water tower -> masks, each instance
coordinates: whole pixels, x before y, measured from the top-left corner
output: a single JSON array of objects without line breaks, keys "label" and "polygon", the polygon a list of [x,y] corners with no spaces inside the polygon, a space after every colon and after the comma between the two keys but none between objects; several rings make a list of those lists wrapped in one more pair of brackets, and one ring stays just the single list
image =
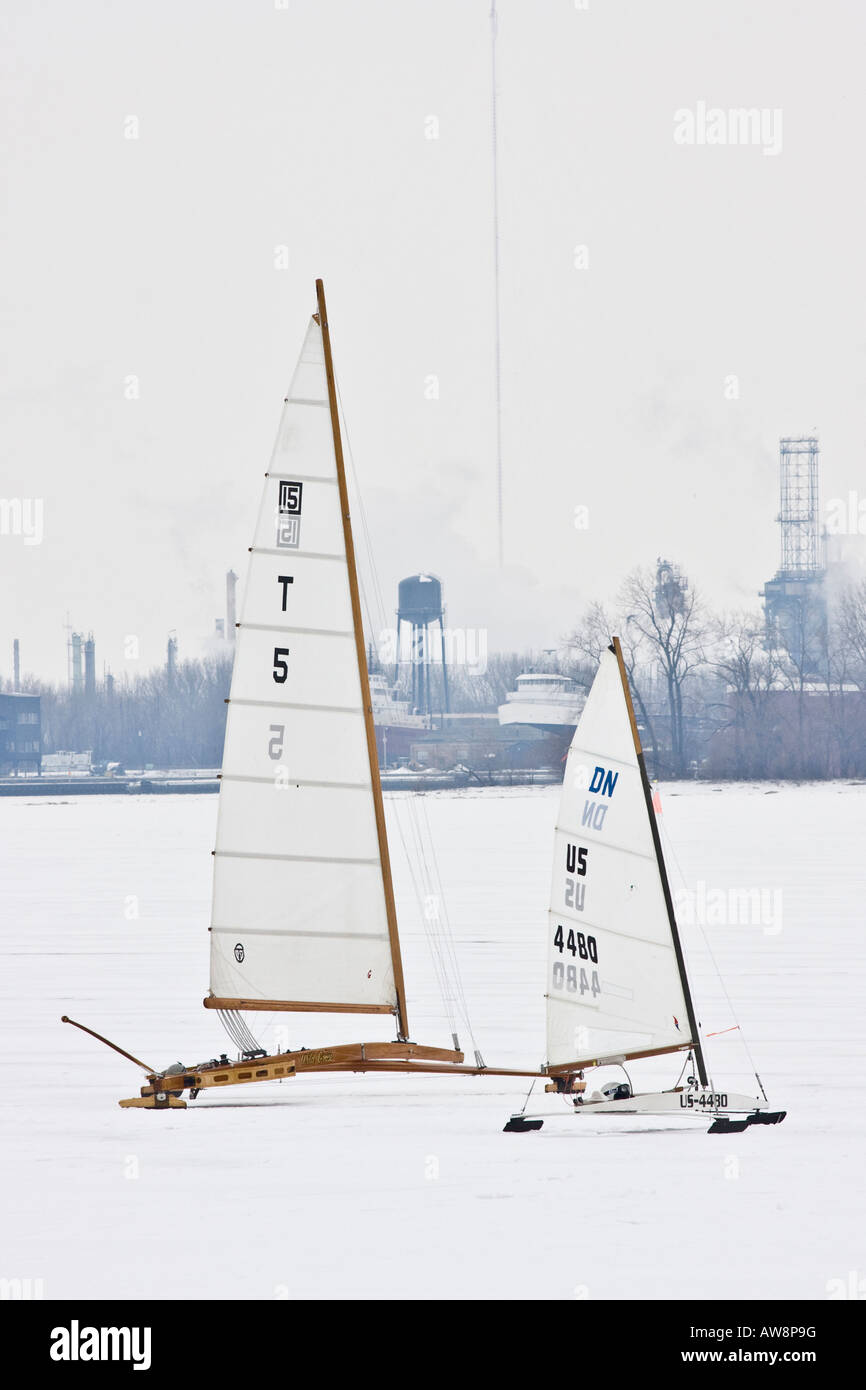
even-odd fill
[{"label": "water tower", "polygon": [[418,574],[403,579],[398,585],[397,636],[398,661],[402,648],[401,641],[404,623],[411,625],[410,663],[412,670],[411,708],[422,714],[433,713],[433,695],[431,681],[431,659],[433,650],[429,630],[438,626],[442,677],[443,699],[440,708],[447,712],[449,708],[449,698],[444,633],[444,613],[441,581],[435,576],[428,574]]}]

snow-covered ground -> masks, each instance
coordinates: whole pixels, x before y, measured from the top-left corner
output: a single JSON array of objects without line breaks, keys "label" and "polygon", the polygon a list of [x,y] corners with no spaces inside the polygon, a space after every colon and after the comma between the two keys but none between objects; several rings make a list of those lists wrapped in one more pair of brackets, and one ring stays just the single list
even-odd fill
[{"label": "snow-covered ground", "polygon": [[[67,1012],[155,1066],[198,1062],[229,1047],[216,1018],[200,1007],[207,984],[208,912],[217,797],[0,799],[4,961],[0,1031],[4,1130],[1,1277],[43,1279],[45,1297],[195,1298],[826,1298],[830,1281],[866,1276],[864,1240],[864,1009],[866,786],[837,783],[805,786],[663,786],[663,824],[673,889],[689,888],[681,917],[698,1012],[706,1034],[730,1028],[735,1021],[710,957],[714,957],[742,1028],[708,1042],[715,1083],[752,1091],[742,1039],[746,1037],[772,1103],[789,1111],[784,1125],[710,1137],[704,1125],[573,1119],[560,1098],[533,1095],[532,1106],[556,1117],[538,1134],[503,1134],[503,1123],[524,1098],[521,1083],[504,1078],[312,1077],[234,1090],[171,1114],[120,1110],[117,1098],[136,1094],[143,1079],[134,1066],[59,1021]],[[530,1067],[542,1060],[545,921],[557,788],[431,794],[424,797],[478,1044],[490,1064]],[[388,806],[412,1034],[419,1042],[449,1044],[427,942],[397,833],[396,814],[406,823],[410,798],[393,796]],[[288,1037],[260,1028],[266,1044],[312,1045],[389,1035],[385,1021],[290,1016]],[[671,1084],[679,1065],[657,1062],[658,1078]],[[751,920],[741,901],[729,889],[751,891]]]}]

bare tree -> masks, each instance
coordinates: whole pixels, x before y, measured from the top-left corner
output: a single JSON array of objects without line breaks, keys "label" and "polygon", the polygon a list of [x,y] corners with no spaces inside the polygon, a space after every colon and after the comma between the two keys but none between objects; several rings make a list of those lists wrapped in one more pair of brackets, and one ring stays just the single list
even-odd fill
[{"label": "bare tree", "polygon": [[777,692],[780,663],[777,653],[765,650],[766,636],[763,618],[760,614],[739,613],[716,618],[711,622],[712,650],[709,665],[724,682],[726,698],[717,732],[730,732],[734,749],[727,767],[737,776],[767,777],[777,753],[777,740],[774,736],[774,696]]},{"label": "bare tree", "polygon": [[575,653],[578,659],[585,662],[589,669],[582,682],[590,686],[603,652],[612,645],[613,635],[619,635],[624,664],[637,708],[638,720],[646,732],[648,745],[645,751],[652,765],[653,776],[658,774],[658,748],[654,727],[644,698],[639,670],[639,657],[643,641],[641,635],[629,625],[626,620],[609,614],[602,603],[594,602],[589,606],[572,633],[565,640],[569,650]]},{"label": "bare tree", "polygon": [[866,692],[866,579],[850,585],[840,595],[835,614],[833,646],[838,653],[842,649],[846,654],[846,667],[848,679],[855,683],[861,691]]},{"label": "bare tree", "polygon": [[671,767],[674,774],[682,776],[686,769],[686,743],[684,709],[684,687],[689,676],[704,663],[703,645],[706,637],[706,624],[699,598],[677,566],[659,558],[654,574],[637,568],[627,577],[621,592],[620,602],[625,616],[627,633],[638,635],[645,645],[644,650],[659,664],[665,684],[670,727]]}]

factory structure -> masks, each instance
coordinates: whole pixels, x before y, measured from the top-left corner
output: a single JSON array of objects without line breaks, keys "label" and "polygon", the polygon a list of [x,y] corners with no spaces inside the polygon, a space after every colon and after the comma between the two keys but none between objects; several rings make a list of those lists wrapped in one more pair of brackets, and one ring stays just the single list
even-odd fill
[{"label": "factory structure", "polygon": [[17,691],[0,693],[0,776],[12,776],[41,771],[41,703],[40,696]]},{"label": "factory structure", "polygon": [[[383,649],[368,648],[370,687],[380,764],[385,774],[400,771],[507,775],[518,770],[545,770],[558,777],[586,696],[582,684],[557,669],[553,650],[518,675],[499,708],[452,709],[453,690],[461,688],[463,655],[454,656],[454,640],[462,634],[447,630],[442,578],[428,571],[405,576],[397,585],[396,625]],[[845,523],[834,529],[830,506],[827,526],[822,525],[819,440],[815,433],[781,437],[779,445],[780,568],[762,587],[765,649],[787,657],[788,675],[774,679],[766,692],[772,697],[774,727],[802,726],[802,707],[791,707],[791,700],[809,695],[810,717],[821,718],[822,701],[829,701],[826,679],[829,631],[837,598],[847,584],[866,575],[866,542],[855,495],[849,493]],[[0,694],[0,776],[13,779],[30,775],[90,771],[90,753],[54,751],[44,756],[40,696],[20,691],[20,642],[14,640],[12,689]],[[94,632],[74,628],[66,617],[68,688],[85,713],[99,692],[111,697],[115,680],[107,669],[98,688]],[[237,576],[231,568],[225,575],[225,609],[204,644],[209,655],[233,655],[237,622]],[[682,600],[688,582],[674,565],[662,560],[657,563],[655,599],[660,611]],[[834,709],[859,722],[863,693],[847,681],[833,691]],[[726,746],[731,733],[717,729],[708,711],[692,716],[698,744]],[[171,630],[166,640],[164,673],[169,691],[176,688],[179,677],[178,636]],[[649,701],[655,702],[650,672]]]},{"label": "factory structure", "polygon": [[785,650],[798,670],[806,677],[819,671],[827,650],[827,573],[826,538],[820,523],[819,500],[819,445],[817,436],[795,436],[780,439],[780,513],[781,563],[777,574],[765,584],[762,592],[769,644],[776,648]]},{"label": "factory structure", "polygon": [[822,523],[820,501],[819,443],[816,435],[782,437],[780,441],[780,510],[777,518],[780,529],[780,568],[760,592],[763,598],[768,648],[785,652],[804,682],[814,682],[826,669],[829,627],[836,597],[849,581],[865,575],[866,547],[858,515],[842,534],[830,534]]}]

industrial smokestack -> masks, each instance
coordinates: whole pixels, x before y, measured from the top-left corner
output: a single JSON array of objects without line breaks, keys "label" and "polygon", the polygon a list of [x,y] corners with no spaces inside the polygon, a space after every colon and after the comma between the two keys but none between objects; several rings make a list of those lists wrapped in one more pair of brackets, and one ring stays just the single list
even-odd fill
[{"label": "industrial smokestack", "polygon": [[170,635],[168,639],[167,648],[166,666],[167,680],[170,687],[174,685],[177,659],[178,643],[175,635]]},{"label": "industrial smokestack", "polygon": [[17,693],[20,689],[20,658],[19,639],[15,638],[13,645],[13,663],[14,679],[13,688]]},{"label": "industrial smokestack", "polygon": [[81,634],[73,632],[71,636],[72,658],[72,685],[73,691],[81,691],[83,687],[82,662],[82,638]]},{"label": "industrial smokestack", "polygon": [[95,662],[95,641],[91,632],[84,644],[84,684],[85,694],[89,697],[95,696],[96,683]]},{"label": "industrial smokestack", "polygon": [[232,643],[235,641],[236,619],[236,597],[237,575],[231,569],[226,576],[226,630],[225,635],[227,640]]}]

